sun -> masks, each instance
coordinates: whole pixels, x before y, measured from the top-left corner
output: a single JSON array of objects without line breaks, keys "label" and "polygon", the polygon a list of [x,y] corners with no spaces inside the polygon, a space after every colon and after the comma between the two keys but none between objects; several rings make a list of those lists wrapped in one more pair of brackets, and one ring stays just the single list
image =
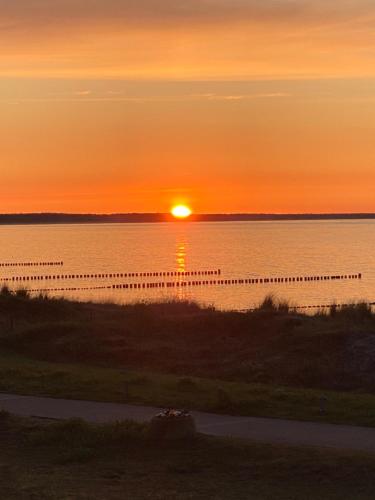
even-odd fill
[{"label": "sun", "polygon": [[188,206],[184,205],[177,205],[172,208],[171,213],[175,218],[184,219],[189,217],[192,213],[192,211]]}]

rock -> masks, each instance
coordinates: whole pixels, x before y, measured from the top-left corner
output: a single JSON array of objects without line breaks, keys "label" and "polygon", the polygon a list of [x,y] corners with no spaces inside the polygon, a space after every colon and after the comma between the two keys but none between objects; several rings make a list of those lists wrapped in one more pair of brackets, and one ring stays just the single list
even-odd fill
[{"label": "rock", "polygon": [[151,420],[150,429],[150,435],[152,439],[175,440],[186,440],[194,438],[196,435],[196,429],[194,419],[190,413],[177,410],[167,410],[157,415]]}]

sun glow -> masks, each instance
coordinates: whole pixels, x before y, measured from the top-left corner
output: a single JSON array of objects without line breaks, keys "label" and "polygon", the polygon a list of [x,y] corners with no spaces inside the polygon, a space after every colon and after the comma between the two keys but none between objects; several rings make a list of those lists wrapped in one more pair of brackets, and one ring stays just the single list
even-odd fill
[{"label": "sun glow", "polygon": [[188,206],[184,205],[176,205],[178,206],[174,206],[171,211],[172,215],[177,218],[182,219],[189,217],[192,213],[191,209]]}]

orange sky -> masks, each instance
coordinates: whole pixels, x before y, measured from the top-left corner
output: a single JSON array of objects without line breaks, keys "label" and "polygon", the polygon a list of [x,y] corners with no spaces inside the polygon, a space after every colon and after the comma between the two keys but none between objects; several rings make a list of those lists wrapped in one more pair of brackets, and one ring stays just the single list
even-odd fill
[{"label": "orange sky", "polygon": [[174,202],[188,202],[196,212],[375,212],[373,189],[375,178],[375,3],[371,0],[213,0],[14,0],[0,0],[0,212],[50,211],[89,212],[167,211]]}]

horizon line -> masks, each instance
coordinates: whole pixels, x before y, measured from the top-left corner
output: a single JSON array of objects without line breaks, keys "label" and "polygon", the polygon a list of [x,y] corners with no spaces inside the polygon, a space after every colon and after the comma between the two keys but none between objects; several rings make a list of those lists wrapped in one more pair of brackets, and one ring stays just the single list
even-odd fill
[{"label": "horizon line", "polygon": [[[375,216],[375,212],[359,212],[192,212],[191,217],[198,216],[329,216],[339,215],[342,216],[350,216],[354,215],[363,216]],[[171,216],[171,212],[141,212],[137,211],[131,212],[59,212],[42,211],[38,212],[4,212],[0,213],[0,217],[19,216],[96,216],[100,217],[115,216]]]}]

